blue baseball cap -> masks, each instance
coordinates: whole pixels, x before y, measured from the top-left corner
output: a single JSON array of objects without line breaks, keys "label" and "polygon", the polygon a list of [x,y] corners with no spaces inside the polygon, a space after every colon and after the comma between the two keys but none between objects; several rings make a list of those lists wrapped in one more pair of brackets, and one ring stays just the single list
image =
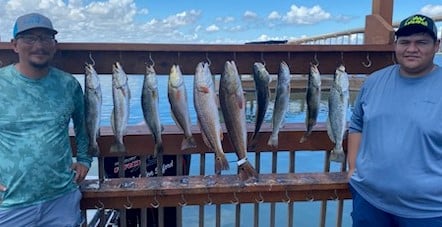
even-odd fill
[{"label": "blue baseball cap", "polygon": [[48,30],[53,33],[53,35],[57,34],[58,33],[53,27],[52,23],[49,18],[40,14],[36,13],[29,13],[31,14],[26,14],[19,17],[17,19],[14,25],[13,30],[13,37],[16,38],[19,33],[32,29],[37,28],[43,28]]},{"label": "blue baseball cap", "polygon": [[429,17],[423,15],[417,14],[409,17],[401,21],[401,22],[397,31],[395,32],[396,36],[408,36],[416,33],[425,32],[432,36],[436,41],[437,37],[437,28],[433,20]]}]

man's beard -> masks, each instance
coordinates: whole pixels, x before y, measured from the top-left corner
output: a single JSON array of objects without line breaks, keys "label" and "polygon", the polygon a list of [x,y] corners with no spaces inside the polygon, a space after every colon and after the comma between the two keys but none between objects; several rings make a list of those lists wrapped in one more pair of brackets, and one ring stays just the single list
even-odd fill
[{"label": "man's beard", "polygon": [[47,62],[41,63],[30,62],[30,65],[35,68],[38,69],[43,69],[48,67],[49,65],[49,61],[45,61]]}]

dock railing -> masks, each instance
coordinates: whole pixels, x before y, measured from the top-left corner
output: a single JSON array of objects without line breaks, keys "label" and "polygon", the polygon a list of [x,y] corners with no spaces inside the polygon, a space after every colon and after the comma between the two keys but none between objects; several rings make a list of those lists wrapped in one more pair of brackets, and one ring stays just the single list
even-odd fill
[{"label": "dock railing", "polygon": [[[120,209],[120,226],[125,226],[125,209],[141,208],[141,226],[146,226],[146,208],[158,209],[159,226],[165,226],[162,221],[164,216],[163,207],[178,207],[177,216],[178,226],[189,226],[182,222],[183,206],[198,206],[198,213],[191,214],[196,217],[199,226],[206,226],[205,207],[214,205],[216,210],[215,220],[209,222],[219,226],[226,221],[221,219],[221,207],[225,205],[233,205],[235,210],[229,218],[235,226],[281,226],[280,215],[286,219],[282,222],[289,227],[294,225],[294,204],[303,201],[321,201],[319,226],[325,226],[328,201],[337,201],[336,227],[342,225],[344,200],[351,199],[347,183],[346,163],[342,163],[338,171],[330,171],[329,153],[333,146],[327,135],[325,124],[318,124],[307,141],[303,143],[298,142],[305,130],[304,123],[288,123],[281,129],[278,149],[272,149],[265,144],[272,130],[269,125],[264,125],[260,135],[260,141],[255,151],[249,151],[250,160],[260,174],[258,182],[241,182],[235,174],[226,174],[216,175],[210,170],[214,167],[206,165],[206,158],[213,158],[213,153],[204,145],[198,126],[194,125],[192,129],[197,143],[197,148],[181,151],[182,132],[174,125],[166,125],[163,133],[164,149],[165,154],[177,155],[177,166],[180,170],[182,154],[191,154],[199,157],[199,174],[186,176],[165,176],[150,178],[124,178],[104,179],[104,157],[137,155],[143,158],[154,153],[154,145],[153,138],[145,125],[129,126],[127,135],[124,140],[127,147],[127,153],[119,154],[109,152],[114,139],[110,127],[102,127],[99,142],[101,153],[98,158],[99,178],[86,180],[81,185],[83,196],[80,207],[85,215],[88,209],[99,210],[104,221],[106,209]],[[129,75],[144,74],[145,64],[153,60],[158,75],[168,75],[172,64],[179,64],[183,74],[192,75],[199,61],[210,61],[213,75],[222,73],[225,60],[235,60],[240,74],[251,74],[253,62],[265,62],[267,70],[272,74],[277,74],[280,61],[287,62],[292,74],[307,74],[310,62],[318,61],[321,74],[333,74],[338,64],[345,64],[348,74],[368,74],[380,68],[394,63],[393,47],[389,45],[316,45],[207,45],[160,44],[59,43],[54,65],[73,74],[84,74],[84,63],[90,61],[90,55],[96,61],[95,68],[99,74],[111,75],[112,63],[119,60]],[[299,151],[321,152],[325,154],[323,172],[297,172],[295,166]],[[9,43],[0,43],[0,63],[5,66],[18,60]],[[269,213],[269,223],[261,223],[262,209],[263,204],[270,204]],[[253,217],[241,215],[241,207],[249,204],[253,204]],[[223,139],[223,147],[226,153],[234,153],[228,139]],[[280,203],[287,204],[287,214],[279,214],[277,208]],[[281,163],[278,157],[283,153],[288,155],[288,159]],[[271,164],[271,170],[263,170],[263,163]],[[248,125],[249,136],[253,130],[253,125]],[[236,164],[230,164],[230,168],[236,168]],[[346,151],[346,140],[343,147]],[[100,222],[103,227],[105,222]]]}]

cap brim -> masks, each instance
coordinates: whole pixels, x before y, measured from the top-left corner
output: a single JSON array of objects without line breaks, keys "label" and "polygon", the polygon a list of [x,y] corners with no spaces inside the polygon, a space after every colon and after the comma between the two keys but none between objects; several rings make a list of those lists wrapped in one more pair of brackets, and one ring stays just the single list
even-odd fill
[{"label": "cap brim", "polygon": [[434,32],[427,27],[420,25],[409,25],[400,29],[399,29],[395,32],[396,36],[407,36],[418,33],[424,32],[429,34],[433,37],[435,37],[435,36]]}]

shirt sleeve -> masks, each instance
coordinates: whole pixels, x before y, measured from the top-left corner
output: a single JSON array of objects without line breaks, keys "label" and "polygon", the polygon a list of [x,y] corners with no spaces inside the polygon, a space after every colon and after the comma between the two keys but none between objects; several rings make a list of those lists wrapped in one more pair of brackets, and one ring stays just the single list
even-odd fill
[{"label": "shirt sleeve", "polygon": [[89,141],[86,130],[85,109],[83,92],[80,85],[78,81],[74,80],[73,90],[74,104],[74,110],[72,116],[73,123],[75,135],[75,139],[77,150],[77,162],[82,164],[89,168],[91,167],[92,157],[89,155],[88,150]]}]

